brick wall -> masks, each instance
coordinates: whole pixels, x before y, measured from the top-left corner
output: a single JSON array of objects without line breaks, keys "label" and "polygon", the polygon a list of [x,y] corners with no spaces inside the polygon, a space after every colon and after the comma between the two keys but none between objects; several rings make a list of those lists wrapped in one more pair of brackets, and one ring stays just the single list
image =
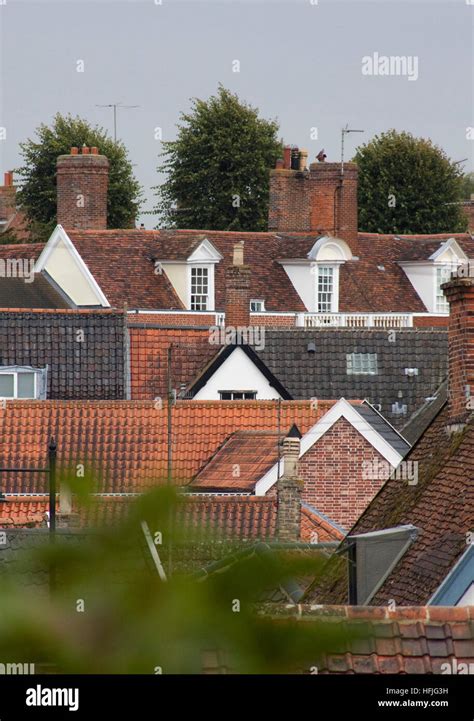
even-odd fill
[{"label": "brick wall", "polygon": [[450,314],[448,336],[449,358],[449,368],[448,372],[449,384],[449,415],[451,423],[464,421],[469,412],[467,405],[469,392],[474,397],[474,281],[469,278],[456,278],[442,286],[450,305]]},{"label": "brick wall", "polygon": [[341,186],[341,167],[339,163],[320,162],[311,164],[309,171],[298,171],[279,168],[271,171],[270,180],[269,215],[268,231],[329,233],[344,239],[349,243],[354,254],[357,254],[358,211],[357,200],[357,184],[358,170],[356,164],[348,163],[344,166],[343,184]]},{"label": "brick wall", "polygon": [[4,185],[0,187],[0,220],[8,220],[16,211],[16,188],[13,184],[13,173],[10,171],[5,173],[5,178]]},{"label": "brick wall", "polygon": [[427,317],[425,316],[421,317],[413,316],[413,327],[447,327],[449,324],[449,316],[433,316]]},{"label": "brick wall", "polygon": [[248,327],[250,324],[250,278],[251,272],[249,266],[239,265],[231,265],[226,270],[226,299],[225,303],[226,325],[235,327],[242,326]]},{"label": "brick wall", "polygon": [[382,461],[383,457],[357,432],[347,420],[341,417],[299,461],[299,475],[304,481],[302,500],[313,506],[347,529],[351,527],[381,487],[385,478],[376,481],[363,479],[364,472],[363,461]]},{"label": "brick wall", "polygon": [[107,228],[107,201],[109,162],[105,156],[99,155],[97,149],[82,148],[82,153],[78,154],[78,148],[72,148],[70,155],[59,156],[57,163],[57,222],[67,229],[94,229],[99,230]]}]

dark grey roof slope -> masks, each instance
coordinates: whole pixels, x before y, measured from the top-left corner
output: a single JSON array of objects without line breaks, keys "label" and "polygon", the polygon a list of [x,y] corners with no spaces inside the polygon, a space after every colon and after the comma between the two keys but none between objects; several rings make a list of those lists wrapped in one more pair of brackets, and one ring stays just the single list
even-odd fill
[{"label": "dark grey roof slope", "polygon": [[392,427],[388,421],[369,404],[365,403],[359,406],[355,406],[355,409],[364,420],[398,452],[402,457],[406,455],[410,449],[410,444]]},{"label": "dark grey roof slope", "polygon": [[64,295],[60,294],[44,276],[40,274],[35,274],[31,282],[25,282],[26,278],[10,277],[0,277],[0,308],[56,309],[63,309],[72,307]]},{"label": "dark grey roof slope", "polygon": [[[445,379],[447,374],[447,331],[443,329],[430,330],[413,328],[401,330],[345,329],[265,329],[265,348],[257,353],[272,373],[283,385],[294,399],[308,399],[313,397],[323,400],[343,398],[349,399],[366,399],[398,429],[405,424],[412,414],[424,404],[426,399],[431,396]],[[347,354],[377,354],[377,375],[347,374]],[[417,375],[406,375],[405,368],[418,369]],[[313,344],[314,352],[308,350],[309,343]]]},{"label": "dark grey roof slope", "polygon": [[35,311],[0,311],[0,366],[28,366],[47,370],[47,398],[54,400],[116,400],[125,398],[125,321],[123,313],[106,310],[62,310],[56,311],[39,310]]},{"label": "dark grey roof slope", "polygon": [[401,433],[408,441],[412,446],[422,436],[438,413],[447,401],[447,396],[448,388],[446,380],[437,390],[412,417],[407,424],[401,428]]}]

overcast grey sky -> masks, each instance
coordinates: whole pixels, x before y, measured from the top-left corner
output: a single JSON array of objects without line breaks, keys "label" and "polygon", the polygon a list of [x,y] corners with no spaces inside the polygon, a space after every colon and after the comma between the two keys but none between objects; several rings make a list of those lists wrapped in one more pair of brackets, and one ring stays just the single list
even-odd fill
[{"label": "overcast grey sky", "polygon": [[[316,0],[161,0],[129,0],[63,0],[59,2],[8,0],[0,8],[1,38],[0,79],[0,125],[7,129],[6,140],[0,142],[0,172],[21,164],[18,145],[42,122],[49,123],[56,112],[77,114],[112,131],[112,110],[96,108],[96,104],[120,102],[141,107],[118,112],[118,135],[126,143],[137,175],[145,190],[146,210],[154,205],[150,187],[159,181],[156,171],[161,144],[155,137],[155,127],[161,127],[164,139],[174,139],[180,112],[189,109],[191,97],[205,98],[214,93],[220,82],[259,109],[263,117],[279,119],[283,140],[308,148],[310,160],[324,146],[329,160],[339,160],[341,127],[364,128],[365,134],[348,136],[346,158],[350,158],[356,145],[392,127],[434,140],[455,160],[468,159],[465,170],[474,170],[474,139],[466,138],[466,128],[474,126],[473,87],[473,46],[474,6],[467,0],[378,0],[374,2]],[[417,57],[419,77],[363,75],[362,57],[380,55]],[[153,217],[142,217],[147,227],[153,227]],[[233,61],[240,62],[240,72],[233,72]],[[311,139],[311,129],[317,127],[318,139]],[[82,59],[85,72],[76,71]]]}]

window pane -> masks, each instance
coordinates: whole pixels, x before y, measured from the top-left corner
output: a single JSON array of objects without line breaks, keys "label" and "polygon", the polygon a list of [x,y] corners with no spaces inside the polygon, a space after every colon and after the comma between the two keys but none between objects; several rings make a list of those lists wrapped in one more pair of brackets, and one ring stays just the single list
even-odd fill
[{"label": "window pane", "polygon": [[14,393],[14,378],[13,374],[0,374],[0,397],[9,398],[13,397]]},{"label": "window pane", "polygon": [[193,267],[191,270],[191,310],[207,310],[208,304],[208,291],[209,285],[208,270],[207,268]]},{"label": "window pane", "polygon": [[35,398],[34,385],[34,373],[18,373],[17,388],[17,398]]},{"label": "window pane", "polygon": [[366,354],[355,353],[351,354],[347,354],[346,359],[347,364],[346,369],[347,374],[369,374],[374,375],[378,373],[377,358],[377,354]]},{"label": "window pane", "polygon": [[318,282],[318,312],[331,312],[332,308],[333,280],[333,267],[321,266],[318,269],[318,276],[317,274]]}]

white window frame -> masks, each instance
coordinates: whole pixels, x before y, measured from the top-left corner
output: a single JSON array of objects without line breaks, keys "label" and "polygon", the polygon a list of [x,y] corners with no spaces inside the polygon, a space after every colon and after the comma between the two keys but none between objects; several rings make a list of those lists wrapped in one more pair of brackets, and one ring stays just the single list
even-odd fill
[{"label": "white window frame", "polygon": [[[256,400],[257,396],[257,391],[248,389],[244,390],[227,390],[223,389],[218,391],[221,400],[225,401],[244,400]],[[233,394],[254,394],[254,398],[250,399],[235,399]],[[232,397],[229,399],[223,399],[222,396],[223,393],[229,393]]]},{"label": "white window frame", "polygon": [[[0,396],[2,398],[12,400],[35,400],[39,399],[39,376],[43,371],[40,369],[17,367],[0,367],[0,375],[13,375],[13,396]],[[18,376],[22,374],[33,374],[34,382],[34,395],[26,397],[18,398]]]},{"label": "white window frame", "polygon": [[[339,263],[320,262],[312,265],[312,270],[315,279],[314,288],[314,311],[321,314],[330,313],[337,313],[339,309]],[[319,310],[319,282],[322,275],[321,270],[330,269],[332,274],[332,286],[330,302],[330,307],[326,310]]]},{"label": "white window frame", "polygon": [[[443,263],[444,264],[435,264],[434,271],[434,312],[438,314],[449,314],[449,303],[440,289],[440,285],[448,281],[451,273],[455,270],[455,265]],[[439,282],[439,274],[447,276]]]},{"label": "white window frame", "polygon": [[346,375],[378,375],[378,362],[377,353],[351,353],[346,355]]},{"label": "white window frame", "polygon": [[[250,302],[250,312],[254,312],[258,313],[265,312],[265,301],[262,299],[251,299]],[[256,310],[252,309],[252,304],[261,304],[260,310]]]},{"label": "white window frame", "polygon": [[208,283],[207,306],[205,310],[197,311],[192,311],[197,313],[202,312],[213,311],[215,310],[214,268],[214,264],[198,263],[188,263],[188,295],[188,309],[191,310],[192,306],[192,270],[201,268],[207,270]]},{"label": "white window frame", "polygon": [[[210,297],[211,299],[210,281],[211,271],[209,265],[197,264],[193,264],[190,266],[189,277],[189,309],[198,312],[205,312],[210,310]],[[206,274],[207,293],[193,293],[193,271],[199,271],[200,269],[203,273],[202,278]],[[205,304],[205,308],[193,309],[193,296],[204,297],[206,298]]]}]

